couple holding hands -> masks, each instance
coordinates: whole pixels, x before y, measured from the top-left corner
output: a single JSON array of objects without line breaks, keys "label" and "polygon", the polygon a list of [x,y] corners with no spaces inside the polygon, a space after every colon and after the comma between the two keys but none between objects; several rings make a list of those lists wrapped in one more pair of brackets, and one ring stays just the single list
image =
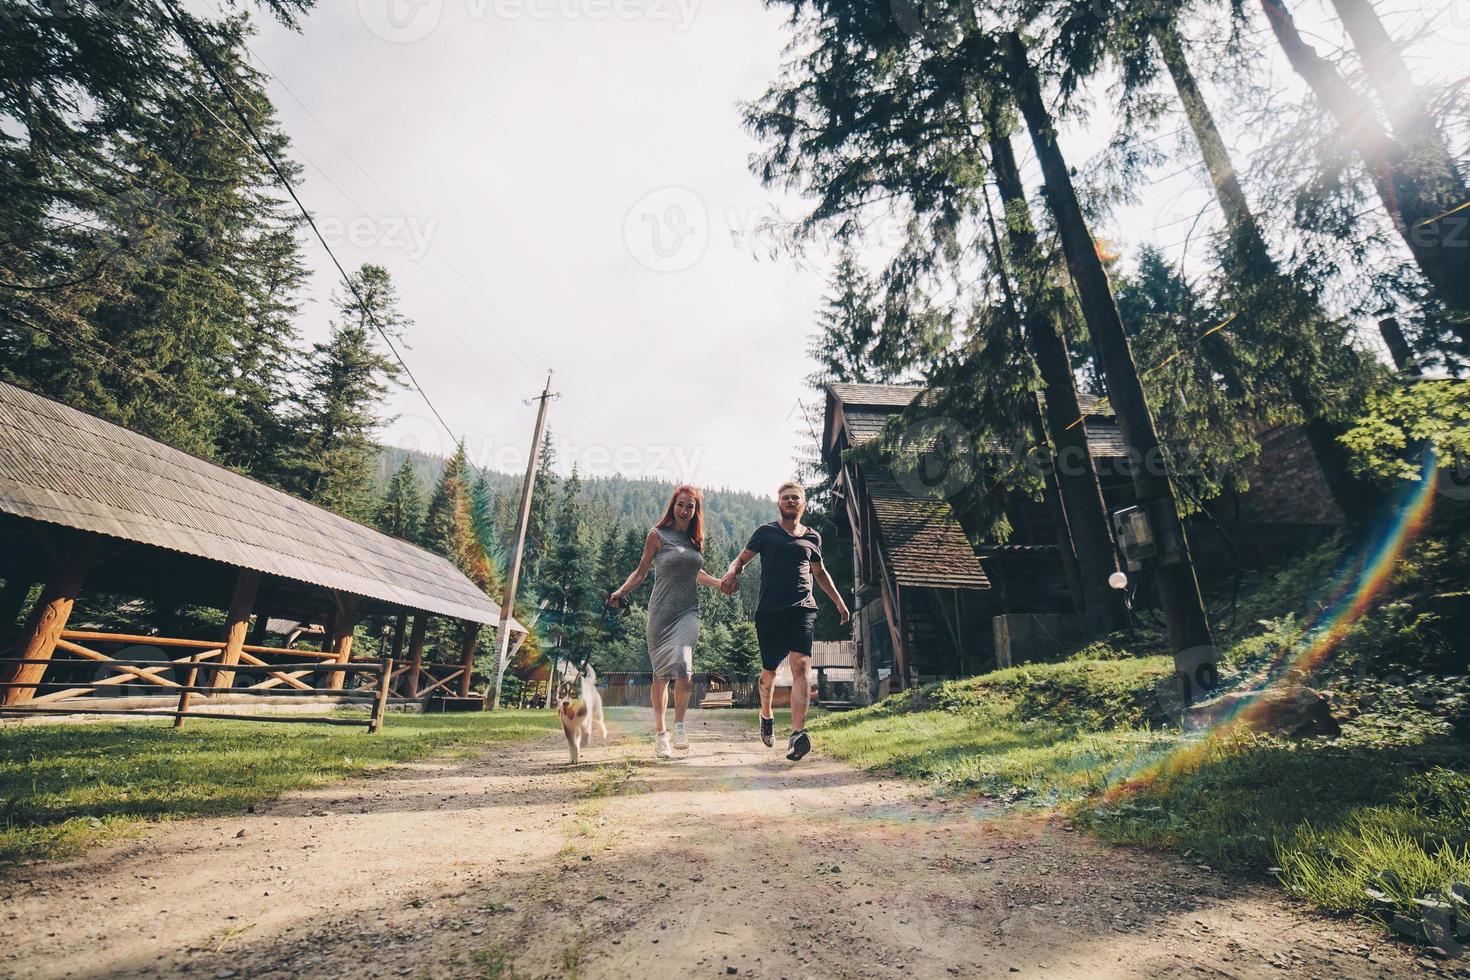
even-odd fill
[{"label": "couple holding hands", "polygon": [[[647,642],[653,673],[651,696],[655,725],[655,754],[662,759],[689,747],[685,718],[692,689],[693,655],[699,628],[698,586],[717,587],[729,596],[739,590],[739,574],[758,554],[761,558],[760,586],[755,621],[763,667],[760,679],[760,738],[768,748],[774,744],[773,692],[775,673],[783,660],[790,660],[792,730],[786,758],[797,762],[812,749],[803,725],[810,701],[809,666],[817,609],[813,588],[814,582],[835,603],[842,624],[851,616],[822,562],[820,534],[800,522],[807,505],[802,485],[788,480],[777,491],[779,519],[759,526],[721,579],[709,574],[702,565],[705,540],[703,495],[699,489],[684,484],[676,488],[660,521],[648,534],[639,565],[606,601],[616,607],[654,571],[655,584],[648,608]],[[674,681],[675,721],[672,742],[665,726],[669,679]]]}]

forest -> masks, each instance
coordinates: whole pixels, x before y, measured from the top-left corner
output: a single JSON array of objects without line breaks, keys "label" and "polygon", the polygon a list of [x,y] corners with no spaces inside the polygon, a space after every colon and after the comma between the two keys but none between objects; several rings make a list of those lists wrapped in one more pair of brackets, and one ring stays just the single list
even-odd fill
[{"label": "forest", "polygon": [[[1368,0],[1330,0],[1345,43],[1324,56],[1282,3],[1009,1],[980,10],[962,4],[781,0],[791,40],[784,69],[742,109],[760,182],[799,193],[804,211],[780,229],[782,248],[839,245],[828,297],[816,314],[812,398],[826,380],[923,382],[928,390],[878,448],[896,468],[914,464],[903,432],[935,415],[960,421],[978,467],[961,500],[1004,542],[1004,515],[983,513],[995,487],[1038,496],[1044,475],[980,447],[1016,446],[1015,458],[1079,448],[1079,397],[1104,395],[1137,459],[1134,486],[1168,524],[1200,511],[1223,491],[1243,489],[1263,428],[1300,425],[1351,533],[1366,540],[1413,483],[1460,487],[1470,446],[1470,322],[1466,104],[1460,79],[1420,81],[1412,51],[1433,25],[1389,28]],[[261,71],[247,55],[256,17],[295,26],[311,0],[244,0],[207,15],[176,4],[75,4],[60,18],[47,2],[9,2],[0,62],[12,67],[0,109],[0,376],[447,555],[492,595],[504,571],[515,477],[478,471],[462,449],[447,462],[404,457],[380,446],[388,393],[417,386],[402,357],[414,325],[402,310],[391,270],[371,263],[342,272],[327,339],[306,345],[301,327],[311,228],[288,186],[300,170]],[[542,451],[519,617],[548,610],[528,657],[553,640],[580,656],[595,639],[621,664],[635,664],[637,621],[603,622],[596,597],[614,584],[669,488],[644,482],[557,476],[554,439]],[[1190,230],[1197,243],[1188,262],[1147,243],[1111,241],[1102,234],[1115,210],[1145,194],[1165,166],[1192,171],[1211,195]],[[1095,571],[1114,564],[1108,516],[1089,472],[1056,472],[1078,566]],[[1209,638],[1195,570],[1187,563],[1158,573],[1159,600],[1176,650]],[[706,662],[730,670],[749,665],[750,642],[737,605],[709,596]],[[737,547],[761,506],[739,495],[711,492],[712,568]],[[1076,603],[1100,635],[1122,623],[1121,598],[1087,573]],[[1058,134],[1103,120],[1112,127],[1100,152],[1079,158]],[[828,500],[812,446],[801,461],[821,528]],[[886,251],[866,238],[880,220],[904,234]]]}]

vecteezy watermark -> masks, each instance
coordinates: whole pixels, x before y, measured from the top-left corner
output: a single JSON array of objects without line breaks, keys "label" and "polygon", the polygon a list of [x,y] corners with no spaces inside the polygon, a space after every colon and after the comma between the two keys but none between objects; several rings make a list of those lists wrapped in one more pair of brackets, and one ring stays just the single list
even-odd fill
[{"label": "vecteezy watermark", "polygon": [[369,31],[382,40],[398,44],[412,43],[426,38],[438,27],[443,15],[443,0],[358,0],[359,16]]},{"label": "vecteezy watermark", "polygon": [[890,10],[895,21],[904,33],[933,46],[941,46],[952,42],[977,24],[973,5],[962,0],[890,0]]},{"label": "vecteezy watermark", "polygon": [[976,477],[973,437],[964,426],[952,418],[937,417],[922,420],[906,428],[900,436],[891,470],[896,481],[913,496],[923,498],[951,498],[973,483]]},{"label": "vecteezy watermark", "polygon": [[[626,443],[615,445],[600,443],[579,443],[558,439],[555,444],[559,470],[575,467],[582,479],[618,476],[678,483],[694,482],[705,457],[706,447],[657,443]],[[398,417],[387,441],[396,449],[445,458],[452,456],[457,446],[432,418],[409,413]],[[502,473],[524,473],[528,458],[529,446],[486,439],[476,443],[470,440],[465,447],[468,457],[479,467]]]},{"label": "vecteezy watermark", "polygon": [[337,246],[348,245],[361,249],[381,248],[402,251],[413,261],[423,259],[432,247],[432,238],[438,228],[438,218],[409,215],[356,215],[348,217],[326,215],[314,219],[318,229],[329,245]]},{"label": "vecteezy watermark", "polygon": [[[451,0],[462,4],[465,15],[472,21],[494,20],[503,21],[639,21],[670,24],[676,34],[690,29],[701,0]],[[372,34],[391,43],[412,43],[426,38],[440,26],[445,14],[445,0],[358,0],[361,19]]]},{"label": "vecteezy watermark", "polygon": [[[698,194],[683,186],[668,186],[644,194],[625,215],[624,237],[630,252],[639,263],[654,271],[685,271],[705,256],[711,239],[720,232],[733,250],[775,256],[787,250],[798,250],[805,254],[808,246],[830,255],[840,247],[842,221],[833,219],[808,225],[793,220],[768,207],[726,207],[712,210]],[[877,214],[863,224],[864,244],[882,248],[901,246],[911,238],[912,228],[900,214]]]},{"label": "vecteezy watermark", "polygon": [[645,195],[633,204],[625,216],[623,230],[625,243],[633,257],[645,267],[657,272],[676,272],[691,268],[703,255],[709,243],[710,225],[707,211],[701,198],[691,190],[681,187],[665,187]]},{"label": "vecteezy watermark", "polygon": [[1459,501],[1470,500],[1470,454],[1457,452],[1437,470],[1435,488],[1438,494],[1446,498]]}]

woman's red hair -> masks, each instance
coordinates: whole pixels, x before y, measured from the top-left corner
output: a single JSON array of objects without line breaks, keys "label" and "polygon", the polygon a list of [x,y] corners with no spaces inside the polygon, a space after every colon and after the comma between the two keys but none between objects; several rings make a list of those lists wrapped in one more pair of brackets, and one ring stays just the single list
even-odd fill
[{"label": "woman's red hair", "polygon": [[674,509],[679,496],[684,493],[690,494],[693,498],[695,509],[689,523],[688,534],[696,549],[702,552],[705,544],[705,536],[703,524],[703,494],[698,488],[691,485],[680,485],[673,491],[663,516],[655,527],[660,528],[677,528]]}]

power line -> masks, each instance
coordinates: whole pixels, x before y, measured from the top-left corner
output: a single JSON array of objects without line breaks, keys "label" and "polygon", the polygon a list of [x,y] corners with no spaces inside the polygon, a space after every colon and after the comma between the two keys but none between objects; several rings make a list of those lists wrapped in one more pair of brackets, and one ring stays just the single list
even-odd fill
[{"label": "power line", "polygon": [[420,385],[390,337],[373,312],[318,228],[312,216],[297,194],[294,187],[244,112],[231,89],[224,81],[213,63],[192,35],[192,27],[186,23],[173,0],[162,0],[179,36],[218,87],[260,153],[294,202],[341,276],[347,287],[430,410],[451,438],[455,438],[453,431]]},{"label": "power line", "polygon": [[[242,46],[268,76],[274,80],[301,108],[341,152],[346,159],[363,174],[390,205],[401,212],[405,211],[388,191],[353,155],[350,151],[312,110],[248,44]],[[536,359],[546,361],[539,351],[521,335],[512,323],[480,290],[441,249],[430,240],[427,246],[519,344]],[[447,296],[493,336],[493,331],[452,291],[434,275],[427,265],[409,257]],[[579,405],[568,397],[579,425],[592,437],[606,441],[605,437]],[[306,158],[303,152],[303,156],[350,204],[362,210],[359,204],[318,165]],[[509,344],[502,347],[524,367],[535,374],[541,369],[532,366]],[[489,361],[466,342],[466,347],[489,366]]]}]

